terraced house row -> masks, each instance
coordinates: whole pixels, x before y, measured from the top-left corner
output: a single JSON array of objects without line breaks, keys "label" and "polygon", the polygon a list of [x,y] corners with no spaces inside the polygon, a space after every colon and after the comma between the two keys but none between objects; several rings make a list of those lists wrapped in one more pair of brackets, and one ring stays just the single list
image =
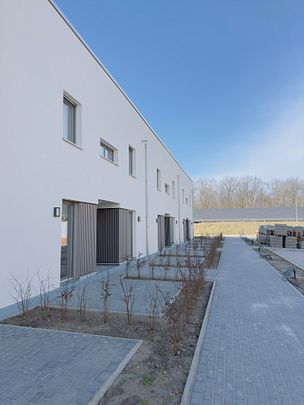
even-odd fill
[{"label": "terraced house row", "polygon": [[1,189],[0,230],[0,308],[13,303],[11,287],[12,276],[21,281],[32,279],[34,291],[39,292],[38,273],[41,278],[49,277],[54,287],[58,287],[63,280],[74,278],[96,271],[96,264],[114,264],[124,261],[125,257],[152,253],[166,246],[192,238],[192,181],[171,154],[150,126],[80,36],[50,0],[0,1],[0,67],[1,109],[0,132],[1,139],[0,162]]}]

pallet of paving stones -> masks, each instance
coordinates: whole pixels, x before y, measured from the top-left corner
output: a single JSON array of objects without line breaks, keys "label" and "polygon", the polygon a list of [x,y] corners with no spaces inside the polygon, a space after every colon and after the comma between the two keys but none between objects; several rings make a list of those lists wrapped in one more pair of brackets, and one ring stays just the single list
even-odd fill
[{"label": "pallet of paving stones", "polygon": [[288,236],[287,236],[285,240],[285,248],[291,248],[296,249],[297,247],[297,239],[296,237]]},{"label": "pallet of paving stones", "polygon": [[282,236],[280,236],[270,235],[269,240],[270,247],[282,248],[282,244],[283,240]]},{"label": "pallet of paving stones", "polygon": [[277,236],[287,236],[288,228],[289,227],[285,224],[275,224],[274,227],[274,235]]}]

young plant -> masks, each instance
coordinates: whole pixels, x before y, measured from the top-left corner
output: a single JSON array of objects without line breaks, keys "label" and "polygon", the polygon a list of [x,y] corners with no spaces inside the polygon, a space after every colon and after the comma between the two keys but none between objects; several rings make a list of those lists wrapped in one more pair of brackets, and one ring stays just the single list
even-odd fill
[{"label": "young plant", "polygon": [[164,266],[164,280],[167,280],[168,272],[168,271],[170,267],[170,257],[168,257],[165,259]]},{"label": "young plant", "polygon": [[109,300],[111,293],[110,294],[111,287],[110,283],[109,272],[107,272],[107,278],[101,282],[101,293],[103,305],[103,319],[104,323],[107,323],[109,319]]},{"label": "young plant", "polygon": [[155,329],[156,320],[159,314],[159,289],[157,284],[155,284],[154,288],[151,292],[151,290],[147,290],[147,294],[148,296],[146,302],[146,308],[148,312],[148,317],[149,317],[151,329],[154,333]]},{"label": "young plant", "polygon": [[132,325],[133,313],[133,308],[135,300],[134,287],[130,284],[128,284],[124,281],[123,276],[120,276],[120,283],[122,288],[123,294],[122,301],[125,303],[126,307],[127,319],[128,325]]},{"label": "young plant", "polygon": [[134,260],[131,256],[128,256],[124,257],[126,268],[126,278],[129,278],[130,276],[130,272],[133,259]]},{"label": "young plant", "polygon": [[26,317],[29,311],[30,306],[30,302],[32,294],[32,279],[28,279],[24,282],[20,282],[11,272],[12,282],[11,280],[12,287],[14,292],[12,296],[15,301],[16,301],[19,311],[22,315],[24,317]]},{"label": "young plant", "polygon": [[46,280],[41,278],[40,274],[38,272],[39,288],[39,295],[40,307],[42,310],[46,310],[49,305],[50,301],[50,297],[49,296],[51,288],[52,290],[52,285],[50,281],[50,277],[48,272]]},{"label": "young plant", "polygon": [[73,295],[73,292],[75,288],[74,286],[69,286],[68,284],[61,288],[61,289],[58,297],[61,311],[61,318],[62,320],[66,320],[67,318],[67,311],[68,303],[70,299]]},{"label": "young plant", "polygon": [[86,298],[87,290],[90,282],[90,278],[91,277],[87,276],[84,281],[78,288],[77,293],[78,291],[78,304],[80,319],[81,321],[85,321],[86,317]]}]

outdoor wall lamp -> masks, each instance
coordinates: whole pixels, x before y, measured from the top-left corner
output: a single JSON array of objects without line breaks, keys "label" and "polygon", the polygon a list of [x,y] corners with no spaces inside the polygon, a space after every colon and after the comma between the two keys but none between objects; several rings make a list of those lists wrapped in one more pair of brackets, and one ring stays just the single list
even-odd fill
[{"label": "outdoor wall lamp", "polygon": [[141,218],[142,217],[138,216],[137,221],[140,222],[141,222]]},{"label": "outdoor wall lamp", "polygon": [[53,217],[60,217],[60,211],[61,211],[60,207],[54,207],[53,212]]}]

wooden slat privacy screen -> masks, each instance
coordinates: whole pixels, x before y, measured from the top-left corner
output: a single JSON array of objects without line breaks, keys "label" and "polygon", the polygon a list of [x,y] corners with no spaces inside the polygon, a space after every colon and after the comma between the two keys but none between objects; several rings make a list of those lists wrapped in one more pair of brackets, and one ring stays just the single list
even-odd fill
[{"label": "wooden slat privacy screen", "polygon": [[74,246],[73,253],[74,273],[74,277],[77,278],[81,276],[96,271],[96,218],[97,206],[93,204],[81,203],[74,203]]}]

